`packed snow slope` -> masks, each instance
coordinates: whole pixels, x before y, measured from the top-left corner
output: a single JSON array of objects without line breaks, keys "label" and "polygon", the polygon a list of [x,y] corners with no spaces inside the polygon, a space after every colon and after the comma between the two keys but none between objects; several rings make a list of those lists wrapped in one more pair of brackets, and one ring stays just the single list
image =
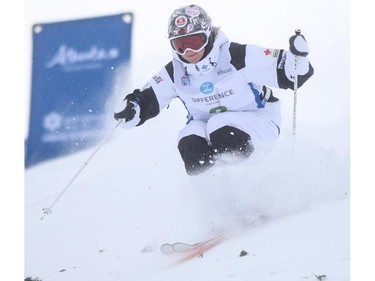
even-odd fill
[{"label": "packed snow slope", "polygon": [[[349,3],[336,1],[308,1],[301,7],[300,2],[291,0],[281,2],[274,0],[263,4],[244,1],[232,1],[230,6],[219,6],[213,1],[195,1],[210,13],[214,22],[234,41],[272,47],[287,48],[289,37],[296,27],[301,28],[310,45],[311,58],[316,74],[298,91],[297,136],[291,135],[293,91],[275,90],[275,94],[282,100],[283,122],[279,141],[273,146],[257,147],[251,158],[241,162],[225,158],[213,169],[202,175],[190,177],[186,174],[177,149],[176,138],[178,131],[184,126],[186,113],[182,105],[176,100],[156,118],[130,131],[118,128],[68,189],[52,208],[52,213],[41,220],[43,208],[48,208],[93,152],[95,147],[76,154],[45,162],[25,171],[25,277],[39,277],[42,281],[77,280],[226,280],[245,281],[316,280],[343,281],[350,280],[349,206],[350,202],[349,163]],[[34,17],[29,14],[29,20],[40,21],[61,19],[132,10],[135,14],[133,59],[130,73],[121,73],[115,82],[113,96],[108,105],[108,133],[117,123],[110,117],[122,97],[135,87],[140,87],[170,59],[169,44],[165,38],[167,18],[173,9],[187,3],[183,1],[163,1],[163,7],[156,1],[121,3],[106,1],[87,6],[86,14],[80,14],[84,9],[67,9],[88,3],[87,1],[64,1],[53,4],[38,0],[49,13],[43,14],[34,8]],[[235,235],[202,256],[175,266],[176,257],[164,256],[159,249],[162,243],[180,241],[191,243],[210,238],[222,232]],[[245,257],[238,256],[242,250],[249,252]],[[330,32],[325,31],[329,22]],[[334,13],[335,21],[330,21]]]}]

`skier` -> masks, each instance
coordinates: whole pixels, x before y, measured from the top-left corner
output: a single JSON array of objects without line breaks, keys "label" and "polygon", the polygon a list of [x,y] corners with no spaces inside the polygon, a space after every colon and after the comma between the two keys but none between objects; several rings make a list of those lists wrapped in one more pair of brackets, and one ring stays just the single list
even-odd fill
[{"label": "skier", "polygon": [[288,89],[294,89],[294,74],[298,73],[298,88],[313,75],[313,68],[307,58],[309,47],[303,35],[297,33],[289,39],[289,50],[265,48],[253,45],[230,42],[224,33],[212,24],[210,17],[204,9],[196,5],[188,5],[176,9],[169,18],[168,35],[172,49],[173,59],[167,64],[141,89],[136,89],[125,97],[123,110],[114,114],[115,120],[123,120],[122,127],[129,128],[142,125],[146,120],[154,117],[175,98],[180,98],[188,112],[187,124],[178,134],[178,148],[188,175],[197,175],[212,167],[222,154],[230,154],[245,158],[249,157],[259,143],[276,141],[280,133],[280,102],[269,87]]}]

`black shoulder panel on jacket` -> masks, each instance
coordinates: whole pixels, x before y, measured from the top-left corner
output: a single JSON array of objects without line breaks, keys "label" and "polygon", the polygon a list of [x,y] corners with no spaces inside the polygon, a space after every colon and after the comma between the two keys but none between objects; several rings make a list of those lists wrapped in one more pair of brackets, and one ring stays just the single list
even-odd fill
[{"label": "black shoulder panel on jacket", "polygon": [[174,70],[172,61],[168,63],[165,67],[165,68],[169,75],[173,83],[174,83]]},{"label": "black shoulder panel on jacket", "polygon": [[242,44],[232,42],[230,45],[229,50],[231,58],[231,59],[230,63],[238,70],[239,70],[245,67],[245,61],[246,49],[246,45],[240,45]]}]

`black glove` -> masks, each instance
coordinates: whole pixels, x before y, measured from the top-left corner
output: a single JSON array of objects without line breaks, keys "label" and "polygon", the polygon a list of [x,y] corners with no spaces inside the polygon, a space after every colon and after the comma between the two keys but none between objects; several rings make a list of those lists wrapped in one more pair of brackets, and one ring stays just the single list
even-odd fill
[{"label": "black glove", "polygon": [[289,40],[289,49],[291,53],[297,56],[300,56],[305,57],[308,55],[309,51],[309,47],[304,36],[302,34],[301,36],[301,31],[297,29],[295,32],[295,35],[291,36]]},{"label": "black glove", "polygon": [[135,107],[138,106],[135,102],[125,99],[124,101],[126,101],[126,105],[125,109],[117,113],[114,113],[114,117],[117,121],[120,119],[124,119],[125,122],[127,122],[133,119],[136,113]]},{"label": "black glove", "polygon": [[140,107],[138,103],[138,99],[135,94],[140,91],[138,89],[133,92],[133,93],[126,96],[123,102],[125,103],[125,108],[121,111],[114,113],[114,117],[117,121],[122,120],[126,121],[122,123],[122,127],[128,129],[132,128],[136,126],[140,123],[141,119],[140,118]]}]

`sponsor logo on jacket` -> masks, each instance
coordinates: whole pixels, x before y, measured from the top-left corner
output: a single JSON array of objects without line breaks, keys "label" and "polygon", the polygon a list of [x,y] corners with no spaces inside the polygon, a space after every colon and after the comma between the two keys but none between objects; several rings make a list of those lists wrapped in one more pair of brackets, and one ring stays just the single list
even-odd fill
[{"label": "sponsor logo on jacket", "polygon": [[158,84],[163,81],[163,78],[160,76],[154,76],[152,77],[154,81]]},{"label": "sponsor logo on jacket", "polygon": [[223,69],[218,70],[217,75],[219,76],[223,75],[232,71],[232,68],[228,68],[230,69],[226,69],[222,70]]},{"label": "sponsor logo on jacket", "polygon": [[264,55],[270,57],[277,58],[279,54],[280,50],[278,49],[265,49],[264,51]]},{"label": "sponsor logo on jacket", "polygon": [[204,94],[210,94],[214,91],[214,87],[213,83],[209,82],[206,82],[202,83],[200,87],[200,91]]},{"label": "sponsor logo on jacket", "polygon": [[190,78],[189,75],[185,75],[181,76],[181,85],[184,86],[190,86],[191,84]]},{"label": "sponsor logo on jacket", "polygon": [[229,89],[220,93],[217,93],[209,96],[198,98],[196,98],[192,97],[192,101],[195,103],[211,103],[225,98],[235,94],[235,93],[233,89]]},{"label": "sponsor logo on jacket", "polygon": [[278,63],[278,69],[284,69],[284,67],[286,59],[286,53],[284,52],[282,56],[282,60],[281,58],[279,65]]}]

